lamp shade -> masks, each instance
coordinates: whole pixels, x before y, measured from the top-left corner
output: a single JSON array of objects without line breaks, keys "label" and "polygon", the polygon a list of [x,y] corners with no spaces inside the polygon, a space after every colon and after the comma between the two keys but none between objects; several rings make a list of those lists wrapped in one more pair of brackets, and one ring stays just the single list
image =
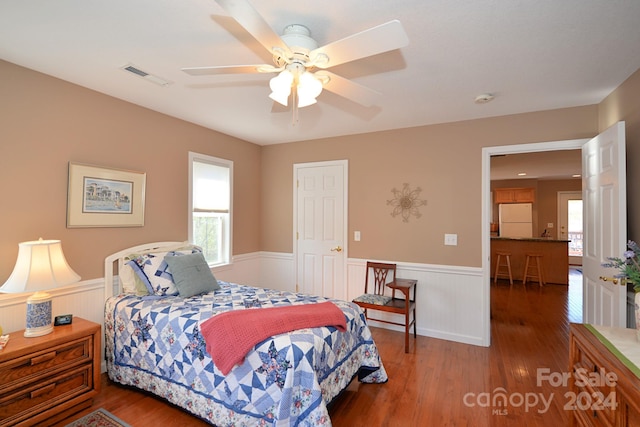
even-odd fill
[{"label": "lamp shade", "polygon": [[66,260],[63,253],[60,240],[41,240],[19,243],[19,250],[17,260],[12,273],[8,279],[0,289],[0,292],[14,293],[42,291],[70,284],[80,280],[80,276],[71,269]]},{"label": "lamp shade", "polygon": [[293,74],[288,70],[283,70],[278,76],[274,77],[270,80],[270,87],[272,91],[270,98],[279,103],[287,107],[287,100],[291,92],[291,88],[294,78]]},{"label": "lamp shade", "polygon": [[322,91],[323,87],[322,82],[315,77],[312,73],[306,71],[299,77],[299,81],[297,89],[298,91],[298,107],[302,108],[316,103],[316,99]]}]

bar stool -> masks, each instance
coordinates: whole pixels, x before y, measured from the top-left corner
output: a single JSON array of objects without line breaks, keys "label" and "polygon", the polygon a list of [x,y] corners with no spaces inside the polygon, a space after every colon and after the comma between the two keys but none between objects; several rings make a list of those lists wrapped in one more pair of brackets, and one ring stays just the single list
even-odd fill
[{"label": "bar stool", "polygon": [[[537,279],[539,286],[546,284],[544,277],[542,265],[542,261],[543,255],[538,253],[526,253],[526,258],[523,276],[523,284],[526,285],[527,279]],[[533,275],[529,270],[533,269]]]},{"label": "bar stool", "polygon": [[[496,252],[497,258],[495,271],[494,278],[494,284],[497,284],[497,280],[499,276],[508,277],[511,287],[513,284],[513,279],[511,267],[510,258],[511,252]],[[501,269],[501,268],[506,267],[507,271],[502,273]],[[501,263],[503,256],[505,262]]]}]

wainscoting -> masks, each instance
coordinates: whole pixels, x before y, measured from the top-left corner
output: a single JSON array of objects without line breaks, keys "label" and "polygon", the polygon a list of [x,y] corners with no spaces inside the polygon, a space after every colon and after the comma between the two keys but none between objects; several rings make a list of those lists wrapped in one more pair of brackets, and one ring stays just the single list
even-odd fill
[{"label": "wainscoting", "polygon": [[[417,289],[417,333],[421,335],[475,345],[488,345],[489,337],[484,337],[484,331],[488,330],[489,292],[483,288],[482,268],[404,263],[398,263],[398,277],[414,279],[418,280]],[[295,273],[294,258],[292,254],[268,252],[255,256],[243,256],[241,260],[234,257],[234,269],[229,274],[226,279],[217,273],[221,280],[236,281],[243,283],[254,283],[258,286],[290,291],[295,291]],[[364,287],[366,260],[348,258],[346,266],[346,287],[342,295],[335,297],[350,300],[363,293]],[[379,322],[371,321],[372,325],[397,330],[403,328]],[[248,271],[258,258],[260,268]],[[243,270],[241,280],[236,278],[236,274]]]},{"label": "wainscoting", "polygon": [[[482,268],[403,263],[398,263],[398,277],[417,279],[417,334],[475,345],[488,345],[488,337],[484,337],[484,331],[488,330],[489,292],[483,288]],[[214,275],[221,280],[242,283],[288,291],[295,291],[296,287],[293,255],[288,253],[259,252],[234,256],[232,265],[214,270]],[[74,285],[52,290],[54,315],[71,314],[102,324],[104,305],[104,279],[100,278],[80,282]],[[0,322],[5,332],[11,332],[25,328],[27,294],[0,294]],[[363,293],[366,259],[347,259],[346,272],[346,285],[343,295],[338,297],[350,300]],[[372,321],[372,325],[398,330],[400,327]]]},{"label": "wainscoting", "polygon": [[[398,277],[417,280],[416,292],[417,334],[437,338],[475,345],[484,345],[483,331],[487,328],[489,305],[489,293],[482,287],[482,268],[398,263],[397,268]],[[347,299],[352,299],[363,293],[365,276],[366,260],[349,259],[347,263]],[[372,321],[371,325],[398,330],[403,330],[399,327]]]},{"label": "wainscoting", "polygon": [[[52,297],[52,310],[53,316],[65,314],[71,314],[97,323],[102,324],[104,316],[104,280],[100,278],[80,282],[76,284],[47,291]],[[5,333],[24,329],[26,325],[26,300],[32,294],[0,294],[0,322]]]}]

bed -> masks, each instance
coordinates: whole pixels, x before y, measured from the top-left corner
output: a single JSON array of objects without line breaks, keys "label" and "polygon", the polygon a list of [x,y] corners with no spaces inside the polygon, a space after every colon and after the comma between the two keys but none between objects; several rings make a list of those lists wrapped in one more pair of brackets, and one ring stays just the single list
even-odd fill
[{"label": "bed", "polygon": [[[125,249],[107,257],[105,261],[105,354],[108,376],[112,381],[150,392],[217,426],[263,426],[331,425],[327,406],[356,377],[362,383],[385,383],[387,376],[363,313],[358,306],[350,302],[220,281],[205,286],[192,284],[208,281],[180,273],[181,266],[200,262],[199,249],[184,242],[160,242]],[[314,321],[323,316],[321,310],[330,310],[332,315],[324,316],[329,325],[304,327],[312,314],[316,313]],[[285,332],[278,318],[299,319],[299,329]],[[255,345],[243,338],[258,329],[278,332],[265,338],[251,336]],[[241,344],[250,349],[243,355],[235,355]],[[195,275],[208,277],[207,272],[199,270]]]}]

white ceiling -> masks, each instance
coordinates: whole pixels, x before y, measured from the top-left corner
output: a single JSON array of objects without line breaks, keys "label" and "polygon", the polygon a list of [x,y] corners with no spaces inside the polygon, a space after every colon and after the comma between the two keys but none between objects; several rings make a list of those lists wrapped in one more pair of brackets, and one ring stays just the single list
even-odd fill
[{"label": "white ceiling", "polygon": [[[410,40],[408,47],[334,67],[329,70],[384,94],[373,107],[366,108],[324,90],[317,104],[300,110],[298,123],[293,126],[291,112],[273,107],[268,86],[270,74],[211,76],[192,77],[181,71],[182,67],[271,63],[271,55],[224,12],[214,0],[7,0],[0,2],[0,58],[121,99],[246,140],[263,145],[416,126],[598,103],[640,67],[640,0],[368,0],[318,1],[252,0],[254,6],[278,34],[287,25],[295,23],[307,26],[321,46],[396,18],[402,22]],[[163,88],[120,69],[129,62],[140,69],[173,82]],[[479,105],[472,101],[482,92],[496,95],[491,103]]]},{"label": "white ceiling", "polygon": [[557,151],[535,152],[492,156],[491,161],[490,180],[538,179],[545,180],[558,179],[580,179],[576,175],[581,175],[582,171],[582,157],[581,150],[561,150]]}]

